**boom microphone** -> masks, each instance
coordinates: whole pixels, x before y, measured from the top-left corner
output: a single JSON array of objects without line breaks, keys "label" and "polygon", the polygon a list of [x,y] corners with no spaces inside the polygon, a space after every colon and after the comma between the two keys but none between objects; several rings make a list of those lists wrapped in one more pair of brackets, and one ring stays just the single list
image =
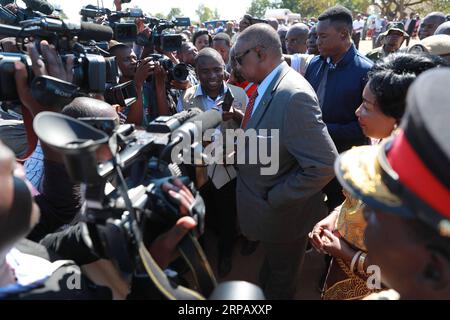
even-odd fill
[{"label": "boom microphone", "polygon": [[79,40],[84,41],[88,41],[93,40],[97,42],[105,41],[109,41],[113,39],[113,31],[111,27],[92,23],[81,22],[81,28],[79,34],[78,33]]}]

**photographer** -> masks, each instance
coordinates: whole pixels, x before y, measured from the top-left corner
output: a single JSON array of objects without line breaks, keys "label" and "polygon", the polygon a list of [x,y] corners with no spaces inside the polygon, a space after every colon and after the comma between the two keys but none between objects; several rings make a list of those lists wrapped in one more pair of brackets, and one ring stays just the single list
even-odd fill
[{"label": "photographer", "polygon": [[194,43],[190,42],[186,41],[187,42],[183,42],[180,48],[177,53],[178,56],[180,61],[181,62],[186,64],[189,72],[188,80],[192,86],[198,85],[198,81],[195,70],[195,60],[198,54],[198,50],[197,49],[193,44]]},{"label": "photographer", "polygon": [[[39,219],[39,208],[32,198],[19,166],[15,162],[13,153],[0,142],[0,273],[0,299],[80,299],[125,299],[129,292],[129,283],[122,278],[117,270],[109,260],[94,259],[81,268],[72,261],[64,261],[59,259],[58,252],[54,252],[36,243],[23,239]],[[164,268],[173,258],[176,245],[190,229],[195,227],[196,223],[191,217],[182,217],[171,230],[157,239],[149,248],[159,265]],[[173,185],[168,183],[163,186],[163,190],[180,203],[180,213],[185,216],[193,200],[192,193],[179,181],[175,180]],[[80,247],[73,247],[73,251],[87,250],[86,245],[79,240],[68,239]],[[80,275],[79,286],[74,288],[69,287],[71,276]],[[73,227],[72,235],[81,239],[81,228]],[[55,236],[53,238],[60,241],[54,248],[62,247],[63,240],[69,238]],[[71,235],[70,231],[66,231],[66,235]]]},{"label": "photographer", "polygon": [[[166,96],[165,77],[165,73],[163,69],[158,63],[153,61],[148,57],[141,60],[138,60],[136,55],[132,49],[123,43],[119,43],[114,41],[110,47],[110,54],[116,57],[117,63],[122,74],[120,81],[122,83],[132,80],[134,80],[137,95],[137,99],[136,103],[132,105],[127,113],[127,122],[145,127],[150,121],[158,115],[170,115]],[[154,74],[155,90],[157,105],[153,106],[150,102],[150,91],[152,91],[151,84],[146,80]]]}]

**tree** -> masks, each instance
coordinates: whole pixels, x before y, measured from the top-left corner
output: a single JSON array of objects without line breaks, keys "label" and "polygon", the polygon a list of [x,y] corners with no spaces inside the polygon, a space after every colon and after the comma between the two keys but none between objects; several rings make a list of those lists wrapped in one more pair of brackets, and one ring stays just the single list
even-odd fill
[{"label": "tree", "polygon": [[220,15],[217,8],[216,7],[214,11],[213,18],[215,20],[220,20]]},{"label": "tree", "polygon": [[252,0],[250,7],[247,9],[247,13],[255,17],[259,18],[263,18],[267,9],[273,7],[273,3],[269,0]]},{"label": "tree", "polygon": [[196,11],[195,11],[201,22],[203,22],[211,20],[216,16],[216,13],[210,8],[202,4],[200,4]]},{"label": "tree", "polygon": [[167,16],[167,19],[170,20],[171,20],[176,17],[180,17],[183,16],[182,12],[180,8],[171,8]]},{"label": "tree", "polygon": [[317,16],[321,13],[327,8],[335,4],[336,1],[322,0],[309,1],[299,0],[282,0],[276,2],[275,5],[278,8],[285,8],[290,10],[294,13],[300,13],[304,17],[308,17]]},{"label": "tree", "polygon": [[422,7],[427,5],[431,5],[435,2],[439,2],[444,3],[449,1],[421,0],[377,0],[373,3],[381,9],[383,15],[393,18],[394,17],[401,17],[404,12],[408,9],[414,11],[418,10]]},{"label": "tree", "polygon": [[434,0],[432,6],[432,11],[438,11],[443,12],[448,14],[450,11],[450,1],[446,0]]},{"label": "tree", "polygon": [[162,13],[156,13],[155,16],[156,18],[161,19],[166,19],[166,16]]}]

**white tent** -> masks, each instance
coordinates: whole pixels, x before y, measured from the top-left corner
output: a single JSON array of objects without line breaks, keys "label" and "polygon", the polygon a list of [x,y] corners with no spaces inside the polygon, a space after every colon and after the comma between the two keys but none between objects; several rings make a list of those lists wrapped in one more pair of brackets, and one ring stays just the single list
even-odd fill
[{"label": "white tent", "polygon": [[275,18],[279,21],[284,21],[285,23],[289,23],[294,21],[296,20],[301,21],[301,16],[300,14],[292,13],[292,11],[288,9],[267,9],[265,13],[265,17],[266,19],[271,18]]}]

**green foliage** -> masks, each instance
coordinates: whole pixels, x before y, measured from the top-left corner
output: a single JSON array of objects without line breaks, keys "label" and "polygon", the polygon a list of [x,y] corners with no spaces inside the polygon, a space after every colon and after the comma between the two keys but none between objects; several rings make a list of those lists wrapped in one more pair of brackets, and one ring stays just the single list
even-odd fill
[{"label": "green foliage", "polygon": [[168,20],[172,20],[173,18],[183,16],[182,12],[180,8],[171,8],[167,16]]},{"label": "green foliage", "polygon": [[201,22],[203,22],[211,20],[219,19],[219,15],[220,16],[217,9],[214,10],[214,11],[210,8],[204,5],[205,4],[200,4],[196,11],[195,11]]},{"label": "green foliage", "polygon": [[255,17],[259,18],[263,18],[267,9],[273,7],[273,3],[269,0],[252,0],[251,4],[252,5],[248,8],[247,13]]}]

